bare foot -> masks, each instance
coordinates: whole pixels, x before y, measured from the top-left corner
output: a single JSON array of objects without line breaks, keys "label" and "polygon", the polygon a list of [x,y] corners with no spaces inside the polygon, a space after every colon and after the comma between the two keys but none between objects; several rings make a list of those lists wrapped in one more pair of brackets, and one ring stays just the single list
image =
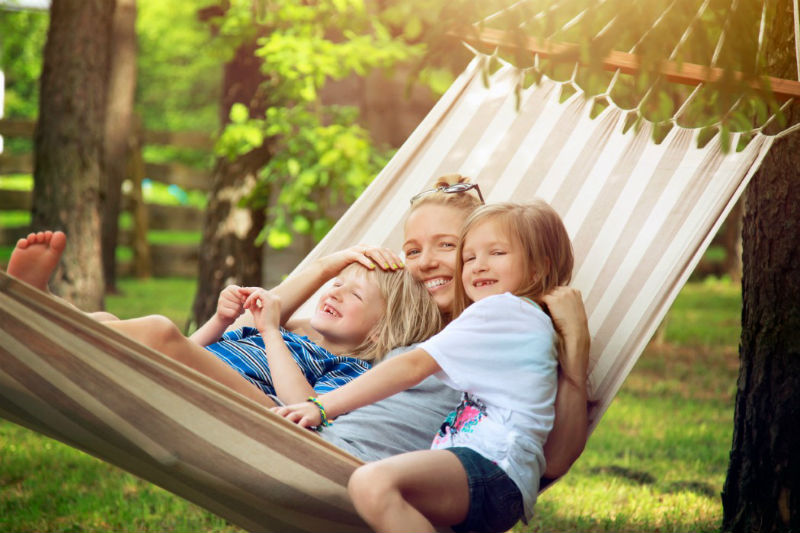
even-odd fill
[{"label": "bare foot", "polygon": [[7,272],[9,275],[21,280],[47,293],[49,280],[58,263],[66,245],[66,235],[60,231],[47,231],[45,232],[32,233],[18,241],[9,261]]}]

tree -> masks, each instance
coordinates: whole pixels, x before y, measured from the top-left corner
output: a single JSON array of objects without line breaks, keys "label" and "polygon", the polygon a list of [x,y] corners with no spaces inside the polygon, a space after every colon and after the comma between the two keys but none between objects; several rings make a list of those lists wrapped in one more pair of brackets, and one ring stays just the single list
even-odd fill
[{"label": "tree", "polygon": [[[723,531],[800,531],[800,460],[797,455],[800,445],[800,397],[796,394],[800,387],[800,250],[797,245],[800,226],[800,188],[797,183],[800,166],[800,134],[795,133],[776,141],[747,191],[743,234],[742,335],[740,346],[740,369],[734,419],[733,441],[728,472],[723,493]],[[787,79],[797,77],[796,66],[792,53],[793,41],[791,1],[778,2],[770,34],[770,74]],[[800,107],[795,103],[787,112],[788,124],[800,122]]]},{"label": "tree", "polygon": [[105,124],[105,144],[104,149],[106,170],[101,188],[103,196],[102,223],[102,262],[106,291],[116,292],[116,251],[118,238],[122,183],[125,176],[130,140],[133,129],[133,108],[136,83],[136,0],[116,0],[116,6],[114,11],[108,92],[108,106]]},{"label": "tree", "polygon": [[83,309],[94,310],[102,308],[104,286],[100,256],[100,209],[99,189],[104,168],[104,124],[111,29],[114,3],[109,1],[53,0],[41,81],[39,120],[34,140],[35,160],[32,224],[33,228],[64,229],[70,236],[70,244],[65,253],[60,267],[53,280],[54,290]]}]

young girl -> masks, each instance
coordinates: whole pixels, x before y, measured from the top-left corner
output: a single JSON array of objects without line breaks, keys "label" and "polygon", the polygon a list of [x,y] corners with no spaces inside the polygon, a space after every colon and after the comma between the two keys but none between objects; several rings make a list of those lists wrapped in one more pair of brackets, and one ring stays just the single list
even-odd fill
[{"label": "young girl", "polygon": [[[436,306],[421,284],[412,279],[405,270],[369,270],[357,263],[345,267],[321,297],[311,319],[290,321],[283,329],[279,300],[266,289],[230,286],[221,292],[216,315],[189,338],[203,346],[208,339],[220,338],[204,347],[269,396],[275,395],[283,402],[302,401],[311,395],[332,391],[365,372],[393,348],[425,340],[441,329],[441,319]],[[243,327],[220,335],[247,308],[253,313],[256,327]]]},{"label": "young girl", "polygon": [[276,412],[304,426],[325,425],[328,419],[401,390],[432,374],[464,392],[461,403],[445,421],[433,442],[432,450],[407,453],[365,465],[354,472],[348,488],[357,510],[369,525],[377,531],[435,531],[435,527],[452,526],[455,531],[505,531],[520,519],[531,518],[545,461],[542,447],[553,422],[557,377],[557,335],[550,320],[538,303],[547,292],[570,281],[573,262],[570,240],[559,217],[546,203],[539,201],[529,205],[497,204],[480,208],[468,218],[461,233],[456,258],[456,298],[453,311],[455,318],[443,331],[414,350],[383,363],[350,384],[307,403],[278,408]]}]

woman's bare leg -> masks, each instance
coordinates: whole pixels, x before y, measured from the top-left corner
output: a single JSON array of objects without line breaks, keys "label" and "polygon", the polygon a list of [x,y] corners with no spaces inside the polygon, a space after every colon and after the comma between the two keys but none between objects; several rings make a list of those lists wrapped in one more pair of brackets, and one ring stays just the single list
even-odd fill
[{"label": "woman's bare leg", "polygon": [[107,322],[106,325],[202,373],[229,388],[267,407],[272,407],[276,405],[270,398],[231,367],[201,346],[188,339],[180,331],[167,317],[152,315],[135,319]]},{"label": "woman's bare leg", "polygon": [[460,461],[453,453],[443,450],[426,450],[406,453],[364,465],[354,472],[348,483],[348,491],[359,514],[375,531],[395,532],[436,532],[435,526],[450,526],[461,523],[466,517],[469,507],[469,492],[467,475]]}]

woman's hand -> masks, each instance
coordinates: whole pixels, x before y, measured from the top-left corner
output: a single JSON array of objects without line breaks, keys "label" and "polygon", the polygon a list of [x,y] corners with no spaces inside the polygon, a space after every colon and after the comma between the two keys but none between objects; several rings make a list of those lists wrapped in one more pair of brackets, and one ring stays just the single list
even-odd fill
[{"label": "woman's hand", "polygon": [[322,423],[320,409],[313,403],[308,401],[280,407],[274,407],[270,410],[304,428],[310,428],[317,427]]},{"label": "woman's hand", "polygon": [[361,245],[357,245],[334,253],[324,257],[320,261],[323,263],[325,271],[329,273],[331,278],[336,275],[347,266],[352,263],[358,263],[369,269],[374,269],[376,265],[383,270],[397,270],[404,266],[398,255],[390,249],[373,246]]},{"label": "woman's hand", "polygon": [[590,339],[587,316],[580,291],[571,287],[561,286],[541,298],[547,307],[555,328],[561,335],[567,348],[561,353],[559,362],[562,372],[571,380],[584,387],[587,375],[589,360]]},{"label": "woman's hand", "polygon": [[263,335],[265,331],[274,330],[280,329],[281,308],[281,303],[279,297],[262,288],[246,288],[241,291],[247,295],[243,305],[245,309],[250,310],[254,318],[255,326]]}]

